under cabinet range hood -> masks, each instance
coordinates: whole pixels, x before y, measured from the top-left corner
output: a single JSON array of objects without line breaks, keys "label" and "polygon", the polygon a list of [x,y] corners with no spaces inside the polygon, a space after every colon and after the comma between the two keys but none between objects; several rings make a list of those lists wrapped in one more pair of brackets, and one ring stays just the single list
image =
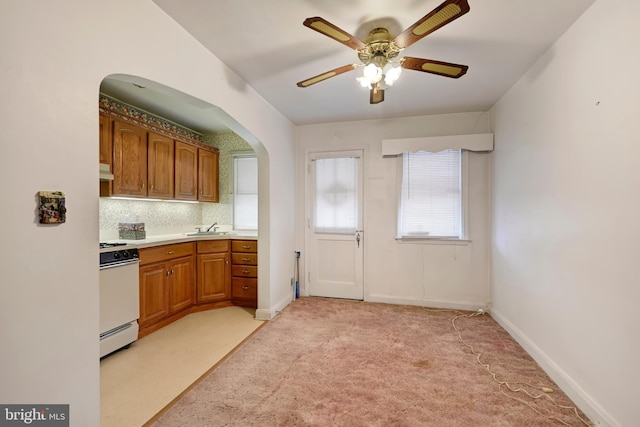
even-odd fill
[{"label": "under cabinet range hood", "polygon": [[100,167],[99,176],[100,181],[111,181],[114,179],[114,175],[110,172],[110,165],[106,164],[100,163]]}]

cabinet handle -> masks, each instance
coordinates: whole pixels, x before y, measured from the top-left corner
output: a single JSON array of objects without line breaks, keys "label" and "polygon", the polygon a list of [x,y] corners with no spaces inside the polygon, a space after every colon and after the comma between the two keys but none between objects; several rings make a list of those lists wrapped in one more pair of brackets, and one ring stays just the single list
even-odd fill
[{"label": "cabinet handle", "polygon": [[248,262],[252,260],[249,258],[242,258],[243,263],[244,262]]},{"label": "cabinet handle", "polygon": [[167,270],[166,275],[167,278],[169,278],[170,274],[170,270]]},{"label": "cabinet handle", "polygon": [[170,255],[172,255],[176,252],[172,251],[169,251],[165,254]]},{"label": "cabinet handle", "polygon": [[242,248],[245,249],[249,249],[252,247],[248,245],[243,245]]},{"label": "cabinet handle", "polygon": [[141,189],[144,189],[145,187],[145,185],[143,181],[141,181],[140,186],[141,184]]},{"label": "cabinet handle", "polygon": [[248,290],[249,288],[249,286],[245,285],[243,285],[242,288],[244,290]]},{"label": "cabinet handle", "polygon": [[244,274],[247,274],[251,272],[248,270],[242,270],[243,275]]}]

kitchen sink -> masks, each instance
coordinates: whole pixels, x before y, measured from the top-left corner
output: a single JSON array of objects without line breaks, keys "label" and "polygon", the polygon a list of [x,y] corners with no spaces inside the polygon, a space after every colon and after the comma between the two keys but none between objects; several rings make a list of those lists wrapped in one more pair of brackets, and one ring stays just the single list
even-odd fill
[{"label": "kitchen sink", "polygon": [[194,232],[186,233],[186,236],[220,236],[231,235],[235,235],[235,233],[223,231],[197,231],[199,232]]}]

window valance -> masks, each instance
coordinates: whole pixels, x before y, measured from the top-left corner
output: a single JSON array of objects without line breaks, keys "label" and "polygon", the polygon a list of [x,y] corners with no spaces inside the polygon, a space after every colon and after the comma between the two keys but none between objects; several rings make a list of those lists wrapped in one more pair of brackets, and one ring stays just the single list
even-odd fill
[{"label": "window valance", "polygon": [[404,152],[416,152],[420,151],[439,152],[447,149],[477,151],[489,151],[493,150],[494,137],[493,133],[487,133],[483,134],[477,134],[457,135],[428,137],[393,139],[386,139],[382,141],[382,156],[389,156],[398,155]]}]

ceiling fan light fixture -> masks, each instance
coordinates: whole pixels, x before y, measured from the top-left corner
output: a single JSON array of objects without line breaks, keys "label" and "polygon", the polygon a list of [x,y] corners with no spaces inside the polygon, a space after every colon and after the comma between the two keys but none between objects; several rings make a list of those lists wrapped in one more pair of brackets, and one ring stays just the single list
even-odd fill
[{"label": "ceiling fan light fixture", "polygon": [[371,63],[364,67],[363,72],[363,78],[366,79],[369,84],[372,85],[379,82],[383,76],[382,69],[376,65]]},{"label": "ceiling fan light fixture", "polygon": [[365,77],[361,76],[362,77],[357,77],[356,79],[360,85],[364,88],[371,89],[371,84]]},{"label": "ceiling fan light fixture", "polygon": [[402,72],[402,67],[398,63],[394,64],[391,64],[388,68],[384,73],[384,81],[386,85],[391,86],[398,80]]}]

